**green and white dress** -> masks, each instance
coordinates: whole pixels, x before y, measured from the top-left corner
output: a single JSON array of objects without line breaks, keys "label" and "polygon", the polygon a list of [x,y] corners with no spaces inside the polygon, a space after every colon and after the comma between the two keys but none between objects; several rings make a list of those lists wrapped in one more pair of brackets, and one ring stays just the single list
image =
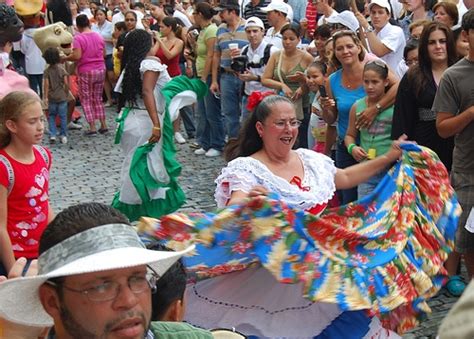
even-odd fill
[{"label": "green and white dress", "polygon": [[[181,166],[175,158],[176,151],[173,139],[173,129],[172,122],[178,117],[179,109],[195,102],[207,92],[207,86],[198,79],[192,79],[182,76],[171,79],[167,71],[167,66],[160,63],[159,59],[152,57],[143,60],[140,66],[140,71],[142,75],[147,71],[160,72],[154,90],[154,95],[160,123],[162,127],[162,135],[158,143],[147,143],[151,136],[153,124],[141,98],[137,100],[136,106],[123,108],[117,120],[118,123],[115,142],[120,143],[125,157],[121,171],[121,182],[119,191],[115,195],[111,205],[124,213],[131,221],[136,220],[143,216],[157,217],[174,212],[185,203],[185,196],[176,179],[181,174]],[[115,90],[120,90],[121,86],[120,78]]]}]

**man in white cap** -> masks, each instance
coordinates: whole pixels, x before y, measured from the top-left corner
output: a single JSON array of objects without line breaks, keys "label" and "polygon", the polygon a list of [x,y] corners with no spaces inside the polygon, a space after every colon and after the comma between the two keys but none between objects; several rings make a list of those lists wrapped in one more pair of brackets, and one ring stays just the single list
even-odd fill
[{"label": "man in white cap", "polygon": [[283,49],[282,40],[282,36],[280,32],[283,27],[287,24],[292,22],[293,16],[292,10],[290,6],[281,0],[274,0],[268,5],[260,10],[267,13],[267,17],[269,25],[271,26],[267,31],[265,38],[266,42],[271,44],[279,49]]},{"label": "man in white cap", "polygon": [[259,17],[251,17],[246,20],[245,30],[249,43],[249,45],[243,48],[241,52],[242,55],[248,57],[247,70],[239,75],[240,79],[245,82],[244,87],[244,93],[242,103],[242,115],[241,120],[244,122],[249,112],[246,107],[247,105],[247,99],[250,94],[255,91],[264,91],[271,90],[261,85],[261,76],[264,72],[266,66],[271,54],[275,53],[278,49],[265,41],[264,40],[264,23]]},{"label": "man in white cap", "polygon": [[[388,0],[372,0],[368,6],[371,20],[371,26],[361,12],[357,12],[356,17],[366,37],[368,48],[373,54],[385,61],[391,70],[395,71],[399,70],[399,66],[400,62],[403,58],[403,52],[406,42],[403,31],[400,27],[390,24],[391,7]],[[402,71],[397,74],[400,79],[403,76]]]},{"label": "man in white cap", "polygon": [[44,327],[54,325],[47,338],[144,338],[153,334],[150,330],[151,308],[151,293],[156,286],[156,282],[176,260],[193,248],[178,252],[168,252],[147,250],[125,216],[107,205],[96,203],[89,203],[71,207],[59,213],[46,229],[40,241],[38,265],[38,275],[9,280],[0,284],[0,316],[12,322],[29,326]]},{"label": "man in white cap", "polygon": [[[221,111],[224,118],[227,135],[228,139],[232,139],[237,138],[240,130],[241,96],[242,81],[239,78],[237,73],[231,68],[233,51],[241,50],[245,46],[249,44],[245,32],[245,20],[240,17],[240,7],[237,0],[220,0],[219,6],[215,8],[218,12],[223,24],[218,27],[212,65],[212,81],[210,87],[210,91],[217,97],[220,93],[221,101]],[[222,150],[211,148],[206,152],[201,152],[201,149],[195,151],[195,154],[204,154],[208,157],[220,156]]]}]

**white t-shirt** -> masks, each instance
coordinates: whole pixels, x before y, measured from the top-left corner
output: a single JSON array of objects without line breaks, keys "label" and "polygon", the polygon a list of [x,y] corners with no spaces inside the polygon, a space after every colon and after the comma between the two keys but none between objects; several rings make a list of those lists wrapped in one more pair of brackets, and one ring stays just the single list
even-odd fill
[{"label": "white t-shirt", "polygon": [[188,28],[192,26],[192,24],[188,17],[183,13],[177,10],[175,10],[173,14],[173,17],[180,19],[187,29]]},{"label": "white t-shirt", "polygon": [[403,11],[403,5],[400,1],[396,0],[390,0],[390,4],[392,8],[393,18],[397,21],[400,17]]},{"label": "white t-shirt", "polygon": [[88,18],[89,19],[93,18],[94,16],[92,12],[89,7],[87,7],[83,9],[78,13],[81,14],[85,14]]},{"label": "white t-shirt", "polygon": [[25,70],[27,74],[36,75],[43,74],[46,64],[45,60],[43,59],[41,51],[36,44],[33,39],[33,35],[37,28],[33,28],[25,30],[20,43],[22,53],[25,54]]},{"label": "white t-shirt", "polygon": [[[249,43],[248,49],[246,54],[248,58],[248,61],[254,63],[258,64],[264,56],[265,48],[268,44],[264,40],[257,48],[253,51]],[[245,87],[244,91],[246,95],[250,95],[254,91],[267,91],[271,89],[263,86],[261,82],[255,81],[250,81],[245,83]],[[259,68],[250,68],[250,72],[255,75],[263,75],[266,65]],[[271,55],[279,50],[275,47],[273,45],[270,49],[270,55]]]},{"label": "white t-shirt", "polygon": [[[125,20],[124,14],[121,12],[119,12],[112,16],[112,27],[115,27],[115,24],[118,22],[124,22]],[[142,20],[144,16],[142,12],[134,10],[132,10],[137,16],[137,21],[136,28],[139,29],[144,29],[144,27],[142,23]]]},{"label": "white t-shirt", "polygon": [[274,27],[270,27],[267,31],[265,36],[264,39],[264,40],[267,44],[271,44],[275,47],[280,50],[283,48],[282,41],[282,36],[280,32],[275,32],[275,31]]},{"label": "white t-shirt", "polygon": [[457,5],[458,12],[459,16],[458,22],[459,26],[462,22],[462,18],[463,16],[468,10],[464,3],[464,0],[459,0],[458,4]]},{"label": "white t-shirt", "polygon": [[[385,61],[392,71],[397,72],[400,61],[403,59],[403,51],[406,44],[405,37],[403,31],[400,27],[392,25],[388,22],[377,35],[378,39],[391,51],[380,58]],[[397,74],[398,75],[401,79],[401,74]]]},{"label": "white t-shirt", "polygon": [[338,15],[338,12],[334,10],[333,10],[331,14],[327,17],[324,15],[322,15],[319,19],[317,23],[317,26],[320,26],[324,24],[327,24],[326,19],[329,18],[333,18]]}]

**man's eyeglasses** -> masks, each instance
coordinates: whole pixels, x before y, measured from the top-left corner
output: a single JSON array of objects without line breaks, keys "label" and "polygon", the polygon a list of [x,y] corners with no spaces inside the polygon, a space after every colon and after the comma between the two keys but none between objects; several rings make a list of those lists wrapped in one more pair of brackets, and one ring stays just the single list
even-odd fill
[{"label": "man's eyeglasses", "polygon": [[297,120],[276,120],[278,121],[274,121],[273,123],[275,127],[282,130],[288,125],[291,127],[289,128],[299,128],[302,123],[301,121]]},{"label": "man's eyeglasses", "polygon": [[[95,286],[80,290],[71,288],[60,282],[55,282],[49,279],[46,283],[56,288],[63,288],[69,291],[84,294],[90,301],[97,302],[101,302],[113,300],[117,297],[122,287],[120,283],[116,281],[106,281]],[[128,278],[128,286],[133,293],[138,294],[142,293],[148,290],[152,290],[153,294],[156,290],[156,283],[159,278],[158,274],[153,270],[142,276],[140,275],[133,275]]]}]

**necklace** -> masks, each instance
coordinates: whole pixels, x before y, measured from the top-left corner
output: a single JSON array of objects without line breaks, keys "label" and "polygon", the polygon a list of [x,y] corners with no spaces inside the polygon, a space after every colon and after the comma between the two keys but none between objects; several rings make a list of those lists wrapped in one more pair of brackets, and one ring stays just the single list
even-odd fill
[{"label": "necklace", "polygon": [[344,74],[344,71],[342,74],[342,84],[344,88],[351,89],[356,88],[360,85],[357,82],[357,81],[353,84],[348,76]]}]

